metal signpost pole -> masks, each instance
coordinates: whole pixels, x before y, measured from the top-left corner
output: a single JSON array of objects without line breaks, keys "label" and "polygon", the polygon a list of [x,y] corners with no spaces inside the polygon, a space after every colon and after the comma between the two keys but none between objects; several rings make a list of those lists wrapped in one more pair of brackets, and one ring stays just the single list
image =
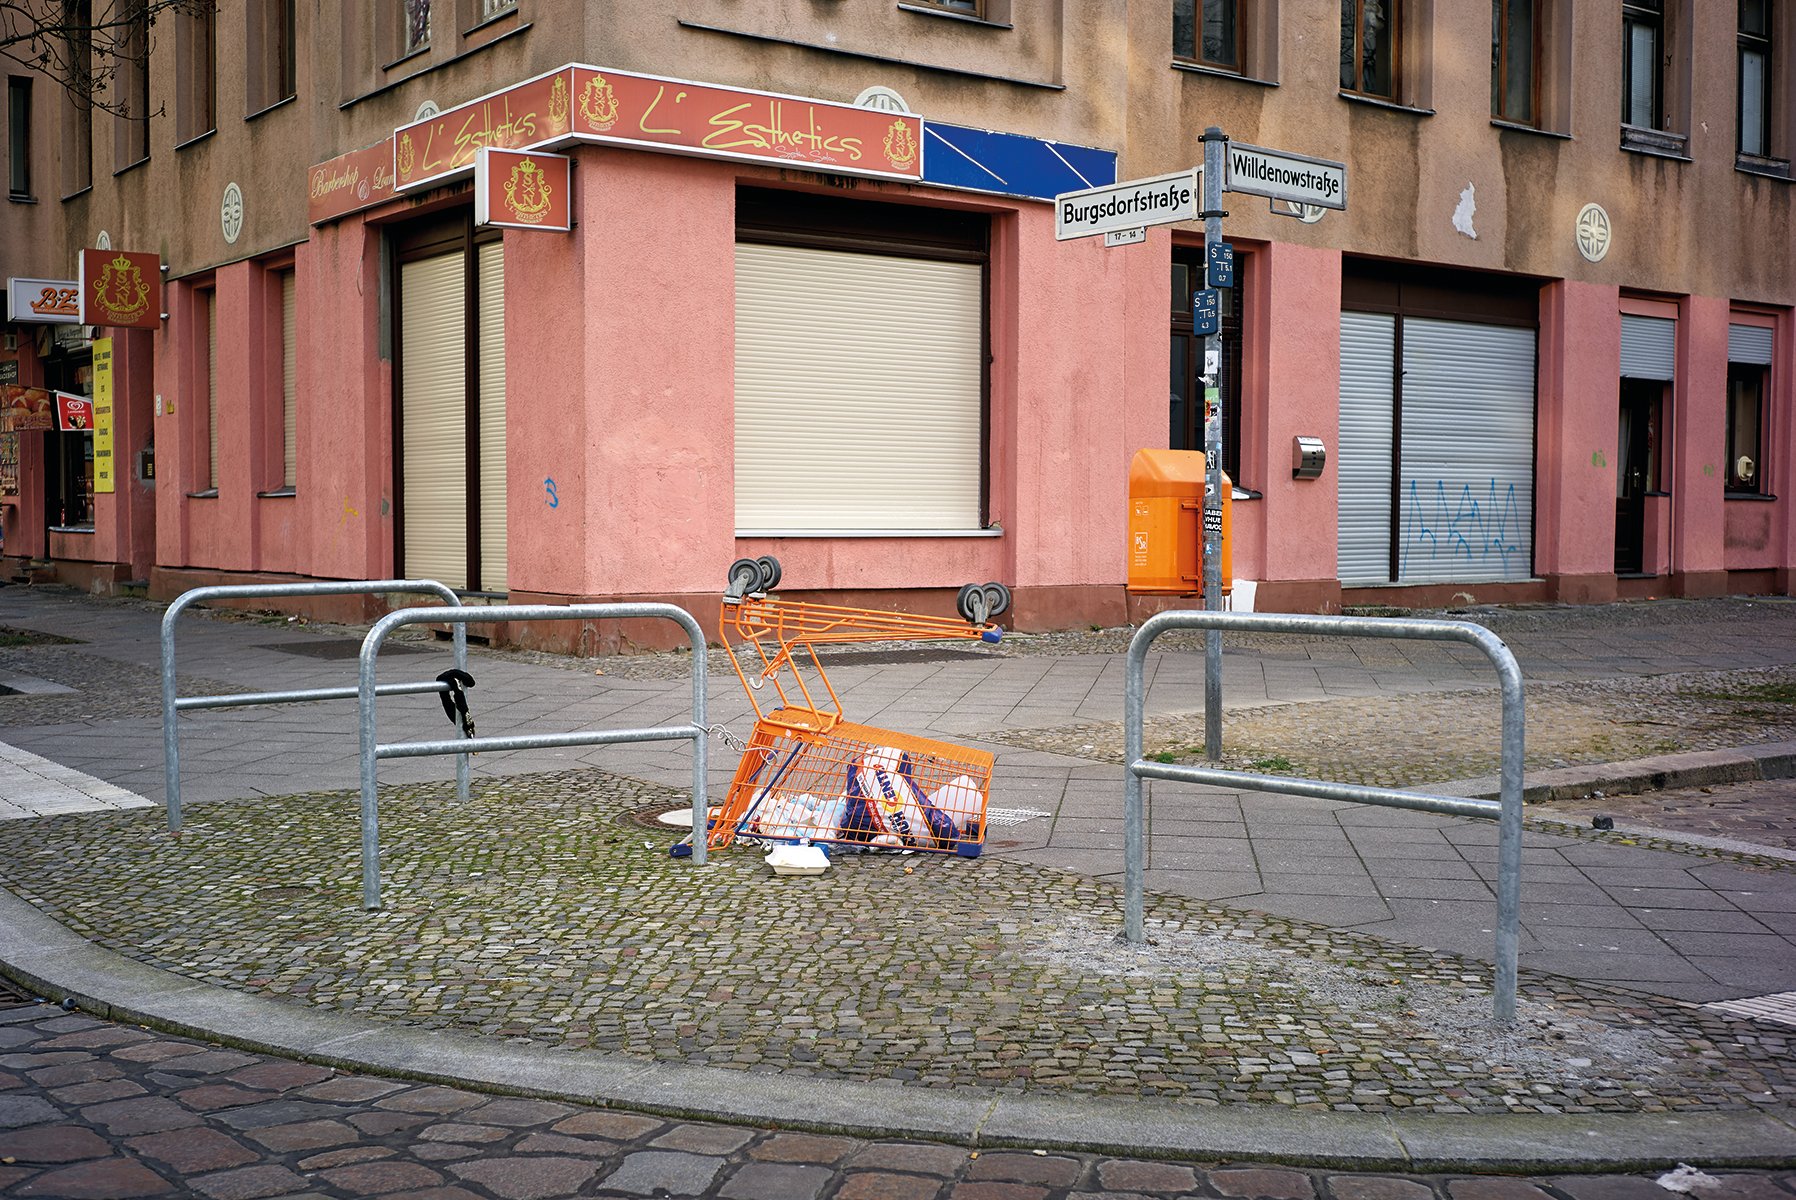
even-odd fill
[{"label": "metal signpost pole", "polygon": [[[1221,570],[1223,423],[1224,415],[1221,393],[1222,338],[1219,318],[1216,331],[1203,338],[1205,489],[1202,523],[1204,609],[1211,612],[1222,610]],[[1210,264],[1213,248],[1223,245],[1222,223],[1227,135],[1212,125],[1200,138],[1204,148],[1202,213],[1205,245],[1203,287],[1210,287]],[[1208,761],[1220,762],[1222,747],[1222,630],[1212,627],[1205,634],[1205,751]]]}]

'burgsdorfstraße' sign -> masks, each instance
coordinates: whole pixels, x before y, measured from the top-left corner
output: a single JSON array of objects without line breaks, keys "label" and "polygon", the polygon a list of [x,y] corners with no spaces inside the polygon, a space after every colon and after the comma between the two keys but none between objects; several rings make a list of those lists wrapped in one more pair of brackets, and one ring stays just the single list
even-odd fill
[{"label": "'burgsdorfstra\u00dfe' sign", "polygon": [[1227,191],[1263,196],[1272,199],[1342,210],[1346,208],[1346,169],[1344,164],[1232,142],[1227,147],[1228,170],[1225,185]]},{"label": "'burgsdorfstra\u00dfe' sign", "polygon": [[1067,240],[1115,231],[1198,219],[1201,171],[1194,169],[1157,177],[1135,180],[1087,190],[1060,194],[1055,199],[1056,240]]}]

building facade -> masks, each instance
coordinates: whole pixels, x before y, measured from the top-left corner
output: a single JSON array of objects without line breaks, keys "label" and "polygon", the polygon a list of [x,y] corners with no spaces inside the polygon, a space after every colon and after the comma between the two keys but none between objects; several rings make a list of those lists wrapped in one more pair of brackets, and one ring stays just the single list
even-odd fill
[{"label": "building facade", "polygon": [[[1099,238],[1056,241],[1052,195],[1073,189],[1191,169],[1210,126],[1232,140],[1346,164],[1346,208],[1303,207],[1231,192],[1224,226],[1237,278],[1221,299],[1225,351],[1215,370],[1234,489],[1231,542],[1236,603],[1262,609],[1790,592],[1796,545],[1796,227],[1790,173],[1796,3],[1498,0],[695,0],[651,10],[610,0],[252,0],[211,14],[166,13],[146,33],[142,71],[121,70],[107,86],[122,114],[83,109],[53,79],[22,69],[8,78],[12,173],[0,267],[16,286],[0,364],[15,388],[111,396],[108,428],[0,431],[0,515],[10,573],[163,596],[206,582],[435,577],[473,595],[517,602],[668,598],[713,621],[727,564],[773,553],[784,565],[784,590],[945,612],[963,583],[1000,580],[1012,586],[1019,629],[1117,624],[1148,608],[1126,585],[1127,471],[1140,447],[1202,448],[1206,364],[1191,321],[1203,230],[1197,221],[1148,227],[1144,241],[1110,248]],[[155,252],[164,268],[155,328],[86,327],[19,298],[72,282],[81,249]],[[483,145],[535,153],[525,175],[495,173],[486,223],[477,222],[475,152]],[[492,221],[503,185],[544,211],[560,189],[568,228]],[[1298,477],[1294,439],[1319,438],[1328,454],[1319,476]],[[594,649],[650,632],[580,634],[571,644]]]}]

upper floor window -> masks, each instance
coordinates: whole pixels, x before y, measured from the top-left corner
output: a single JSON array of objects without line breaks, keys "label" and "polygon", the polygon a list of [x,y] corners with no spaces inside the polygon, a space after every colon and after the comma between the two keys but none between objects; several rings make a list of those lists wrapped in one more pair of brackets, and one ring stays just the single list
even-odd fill
[{"label": "upper floor window", "polygon": [[1240,0],[1173,0],[1173,51],[1174,57],[1218,69],[1237,72],[1242,70]]},{"label": "upper floor window", "polygon": [[431,0],[405,0],[400,45],[401,57],[428,47],[431,41],[430,26]]},{"label": "upper floor window", "polygon": [[1663,0],[1625,0],[1623,7],[1623,63],[1622,124],[1655,130],[1661,126],[1664,115],[1664,81],[1662,68],[1665,36],[1665,17]]},{"label": "upper floor window", "polygon": [[517,8],[517,0],[480,0],[480,20],[489,20]]},{"label": "upper floor window", "polygon": [[122,31],[118,35],[114,81],[116,122],[115,169],[122,170],[149,158],[150,89],[149,85],[150,15],[144,0],[134,0],[124,8]]},{"label": "upper floor window", "polygon": [[297,95],[296,54],[296,0],[253,0],[247,7],[247,22],[249,46],[247,88],[249,109],[252,115]]},{"label": "upper floor window", "polygon": [[1395,101],[1397,97],[1398,71],[1397,49],[1399,37],[1397,0],[1341,0],[1341,57],[1340,84],[1344,91]]},{"label": "upper floor window", "polygon": [[216,58],[215,51],[216,7],[208,2],[195,9],[180,12],[177,18],[177,74],[176,133],[177,143],[190,141],[216,129]]},{"label": "upper floor window", "polygon": [[1531,125],[1537,123],[1536,81],[1538,72],[1538,41],[1534,0],[1492,0],[1492,116],[1502,120]]},{"label": "upper floor window", "polygon": [[15,77],[8,78],[8,113],[9,196],[18,199],[29,199],[32,195],[31,160],[31,81],[28,77]]},{"label": "upper floor window", "polygon": [[1771,155],[1771,130],[1773,61],[1772,18],[1773,0],[1738,0],[1738,152],[1763,158]]}]

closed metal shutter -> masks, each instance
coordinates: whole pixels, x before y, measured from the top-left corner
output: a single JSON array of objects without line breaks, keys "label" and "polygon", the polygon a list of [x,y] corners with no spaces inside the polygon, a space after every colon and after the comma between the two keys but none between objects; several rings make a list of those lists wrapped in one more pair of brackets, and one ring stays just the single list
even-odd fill
[{"label": "closed metal shutter", "polygon": [[1773,330],[1768,327],[1730,324],[1728,332],[1728,358],[1731,363],[1759,365],[1768,365],[1772,362],[1773,344]]},{"label": "closed metal shutter", "polygon": [[1346,312],[1341,313],[1340,429],[1335,468],[1338,490],[1337,571],[1342,584],[1390,583],[1390,544],[1395,316]]},{"label": "closed metal shutter", "polygon": [[208,364],[208,469],[206,488],[213,490],[218,489],[218,370],[216,292],[207,292],[206,297]]},{"label": "closed metal shutter", "polygon": [[1671,380],[1674,376],[1675,358],[1675,320],[1621,314],[1621,331],[1620,376],[1641,379]]},{"label": "closed metal shutter", "polygon": [[1399,579],[1404,582],[1465,582],[1527,579],[1531,576],[1535,385],[1535,333],[1531,329],[1405,317],[1403,331]]},{"label": "closed metal shutter", "polygon": [[504,266],[502,242],[483,243],[477,250],[478,284],[478,367],[480,498],[480,585],[483,590],[503,592],[507,590],[507,514],[505,347],[504,335]]},{"label": "closed metal shutter", "polygon": [[434,579],[456,588],[467,588],[466,388],[464,256],[458,252],[401,264],[401,345],[403,573],[409,577]]},{"label": "closed metal shutter", "polygon": [[297,479],[296,398],[296,293],[294,272],[286,271],[281,274],[282,312],[283,461],[283,488],[295,488]]},{"label": "closed metal shutter", "polygon": [[795,533],[892,533],[977,530],[982,524],[983,267],[970,263],[740,242],[736,247],[735,486],[737,535]]}]

